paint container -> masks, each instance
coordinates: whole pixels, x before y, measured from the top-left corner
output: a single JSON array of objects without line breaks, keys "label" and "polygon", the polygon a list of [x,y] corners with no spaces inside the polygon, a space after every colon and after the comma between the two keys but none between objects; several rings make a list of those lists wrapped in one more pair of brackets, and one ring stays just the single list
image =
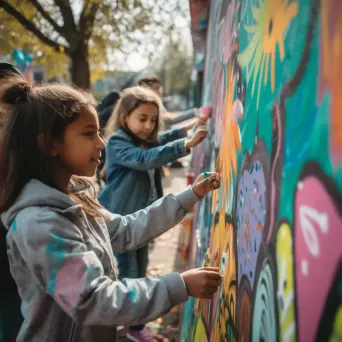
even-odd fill
[{"label": "paint container", "polygon": [[212,106],[203,106],[201,107],[200,107],[198,111],[199,111],[199,117],[201,117],[203,119],[208,120],[210,117],[212,113]]},{"label": "paint container", "polygon": [[187,173],[186,171],[187,182],[188,186],[193,184],[195,179],[195,173],[193,172],[188,171]]}]

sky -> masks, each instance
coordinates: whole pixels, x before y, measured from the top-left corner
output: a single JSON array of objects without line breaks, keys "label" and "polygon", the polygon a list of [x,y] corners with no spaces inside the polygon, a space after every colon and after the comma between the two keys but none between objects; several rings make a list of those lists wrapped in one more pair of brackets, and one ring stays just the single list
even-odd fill
[{"label": "sky", "polygon": [[[126,68],[130,71],[134,71],[137,72],[148,67],[148,59],[143,57],[138,53],[135,52],[131,53],[129,57],[123,61],[123,68],[127,67]],[[181,16],[177,16],[175,20],[175,25],[178,29],[182,30],[182,43],[184,44],[191,45],[192,43],[190,29],[187,22],[185,18]]]},{"label": "sky", "polygon": [[148,59],[143,57],[138,53],[133,52],[128,58],[127,61],[127,66],[130,71],[136,71],[136,72],[146,68],[148,65]]},{"label": "sky", "polygon": [[[149,62],[147,58],[144,58],[141,54],[137,52],[133,52],[127,57],[122,54],[118,53],[113,54],[109,56],[109,64],[108,66],[110,70],[119,69],[127,71],[132,71],[137,72],[142,70],[148,67]],[[186,19],[190,17],[189,11],[189,7],[187,5],[187,13],[182,14],[178,15],[175,19],[175,23],[176,29],[181,31],[182,39],[182,43],[189,47],[192,47],[192,42],[190,28],[188,20]],[[73,0],[72,2],[73,10],[74,14],[78,15],[81,11],[83,5],[83,1]],[[168,38],[166,38],[165,45],[168,43]],[[181,0],[184,1],[189,1],[187,0]]]}]

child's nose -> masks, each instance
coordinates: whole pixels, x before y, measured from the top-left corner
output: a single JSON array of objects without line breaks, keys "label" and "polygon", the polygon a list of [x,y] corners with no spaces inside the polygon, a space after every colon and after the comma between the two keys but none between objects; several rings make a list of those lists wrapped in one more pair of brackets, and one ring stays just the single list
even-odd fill
[{"label": "child's nose", "polygon": [[99,138],[99,142],[98,147],[101,151],[102,150],[104,149],[106,145],[105,141],[101,138]]},{"label": "child's nose", "polygon": [[153,125],[153,123],[149,122],[147,124],[146,122],[146,127],[148,130],[152,129]]}]

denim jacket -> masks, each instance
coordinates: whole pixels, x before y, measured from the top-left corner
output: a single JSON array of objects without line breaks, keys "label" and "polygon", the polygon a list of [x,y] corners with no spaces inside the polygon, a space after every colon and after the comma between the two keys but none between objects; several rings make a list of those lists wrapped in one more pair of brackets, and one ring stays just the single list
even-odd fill
[{"label": "denim jacket", "polygon": [[[183,128],[179,128],[159,133],[158,140],[159,146],[148,149],[144,149],[135,145],[132,139],[127,133],[120,129],[111,136],[106,147],[106,162],[107,166],[106,175],[106,179],[107,183],[101,193],[99,199],[100,203],[109,211],[123,215],[129,214],[136,211],[144,208],[149,204],[148,200],[150,188],[150,182],[148,172],[149,169],[157,169],[169,163],[187,155],[189,153],[185,147],[185,142],[186,132]],[[161,180],[156,179],[156,185],[161,184]],[[157,195],[161,196],[160,191]]]},{"label": "denim jacket", "polygon": [[171,273],[164,276],[139,279],[123,279],[122,282],[117,281],[113,259],[113,252],[126,252],[138,248],[180,222],[188,210],[199,200],[190,188],[177,194],[165,196],[146,209],[124,217],[104,211],[107,219],[92,219],[87,217],[81,206],[77,204],[65,194],[36,180],[32,179],[24,188],[11,208],[0,216],[7,230],[7,249],[11,272],[17,284],[22,302],[22,311],[24,320],[16,342],[114,342],[116,338],[116,326],[143,324],[160,316],[176,305],[187,300],[188,296],[184,282],[179,273]]}]

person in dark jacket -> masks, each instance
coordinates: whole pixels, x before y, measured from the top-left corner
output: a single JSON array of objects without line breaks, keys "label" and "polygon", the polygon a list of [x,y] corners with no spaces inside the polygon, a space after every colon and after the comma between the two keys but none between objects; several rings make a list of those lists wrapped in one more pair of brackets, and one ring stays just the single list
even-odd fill
[{"label": "person in dark jacket", "polygon": [[[17,286],[10,272],[7,250],[6,237],[7,231],[0,219],[0,296],[0,341],[15,341],[23,320],[20,309],[21,301],[18,292]],[[0,88],[3,78],[21,75],[20,71],[13,66],[12,64],[0,61]],[[3,127],[3,121],[7,119],[3,117],[0,111],[0,134]]]},{"label": "person in dark jacket", "polygon": [[101,133],[103,133],[103,130],[107,123],[114,109],[115,104],[118,100],[120,98],[120,94],[116,91],[111,91],[104,97],[99,106],[99,121],[100,125]]},{"label": "person in dark jacket", "polygon": [[[100,134],[102,138],[104,135],[104,129],[114,109],[116,102],[120,99],[120,95],[117,91],[112,91],[105,96],[100,104],[98,110],[99,114]],[[105,180],[101,172],[105,164],[106,155],[104,149],[101,156],[101,162],[98,167],[96,173],[96,179],[100,189],[105,181]]]}]

